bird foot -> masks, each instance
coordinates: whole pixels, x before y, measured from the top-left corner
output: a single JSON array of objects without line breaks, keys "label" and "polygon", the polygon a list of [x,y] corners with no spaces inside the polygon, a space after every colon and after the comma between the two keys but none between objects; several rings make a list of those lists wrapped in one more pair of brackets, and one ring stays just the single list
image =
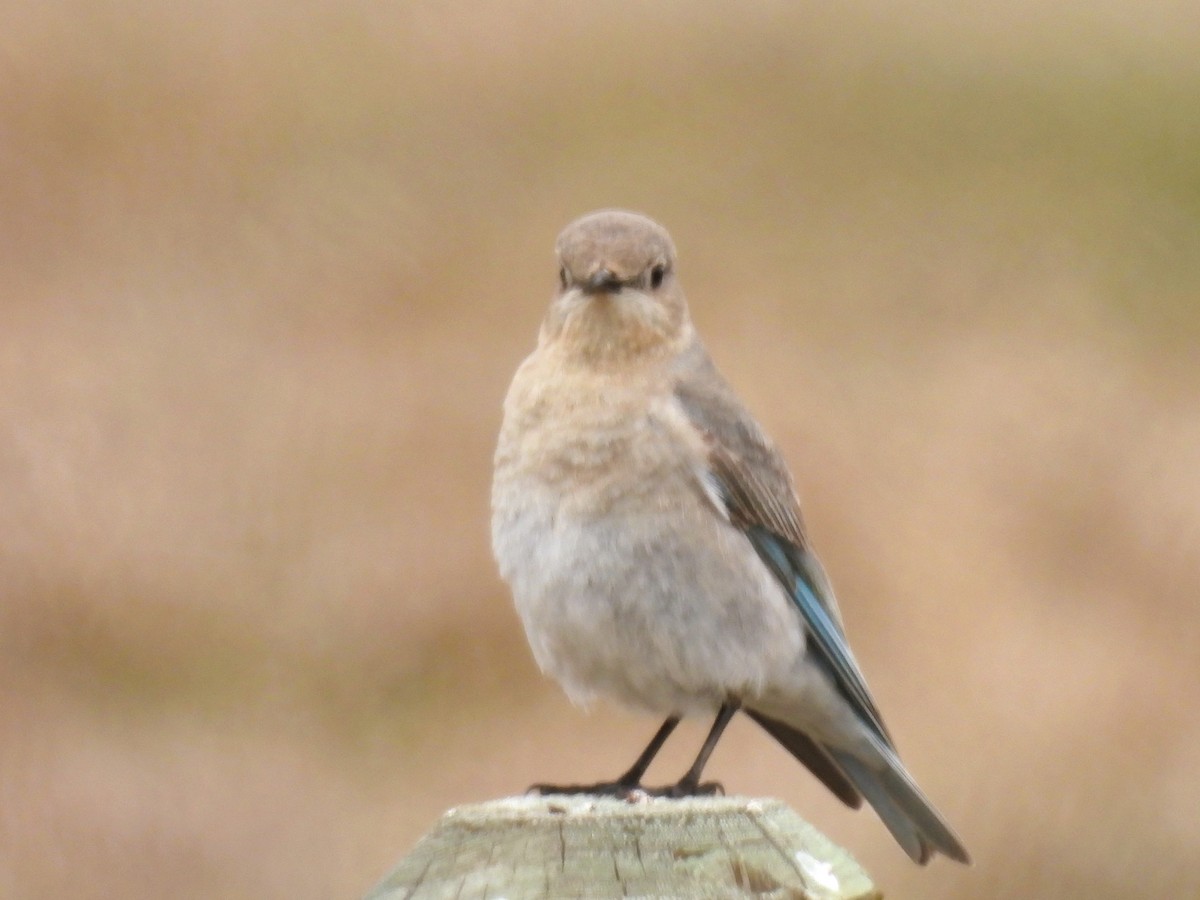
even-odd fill
[{"label": "bird foot", "polygon": [[589,784],[563,785],[541,784],[533,784],[526,792],[540,795],[573,795],[606,796],[626,799],[635,792],[644,790],[637,784],[618,781]]},{"label": "bird foot", "polygon": [[619,781],[579,785],[562,785],[536,784],[530,787],[527,792],[542,795],[581,795],[614,797],[620,799],[632,799],[638,794],[658,798],[680,799],[685,797],[724,795],[725,791],[723,785],[718,782],[692,782],[686,778],[674,784],[661,787],[645,787],[639,784]]},{"label": "bird foot", "polygon": [[692,782],[685,779],[675,784],[659,788],[643,789],[649,796],[678,799],[690,797],[724,795],[725,791],[723,785],[718,782]]}]

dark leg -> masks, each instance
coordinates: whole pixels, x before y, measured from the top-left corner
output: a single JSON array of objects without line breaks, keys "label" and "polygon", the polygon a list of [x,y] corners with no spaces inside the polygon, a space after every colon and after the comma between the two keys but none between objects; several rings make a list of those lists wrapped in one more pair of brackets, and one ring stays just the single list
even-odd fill
[{"label": "dark leg", "polygon": [[666,740],[680,722],[680,718],[676,715],[667,719],[656,733],[648,745],[630,769],[617,780],[617,784],[630,789],[640,787],[641,780],[652,761],[661,749]]},{"label": "dark leg", "polygon": [[678,783],[657,793],[662,796],[679,797],[724,793],[723,786],[717,782],[700,783],[700,778],[702,771],[724,730],[740,707],[740,701],[730,700],[721,706],[711,729],[696,759],[691,767]]},{"label": "dark leg", "polygon": [[584,785],[559,786],[546,784],[535,784],[528,790],[543,795],[552,794],[580,794],[607,795],[623,797],[640,788],[641,779],[654,758],[681,720],[678,716],[672,716],[665,721],[630,769],[615,781]]}]

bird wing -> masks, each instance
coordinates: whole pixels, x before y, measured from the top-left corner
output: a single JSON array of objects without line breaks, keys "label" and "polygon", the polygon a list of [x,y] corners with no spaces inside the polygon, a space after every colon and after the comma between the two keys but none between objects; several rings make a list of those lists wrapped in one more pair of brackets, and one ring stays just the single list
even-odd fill
[{"label": "bird wing", "polygon": [[707,467],[701,474],[706,492],[720,501],[731,523],[743,532],[762,561],[782,585],[802,617],[816,656],[839,690],[864,721],[890,746],[891,739],[846,639],[834,593],[819,561],[808,547],[794,486],[781,456],[717,370],[699,342],[676,360],[675,395],[693,427],[699,432],[708,451]]}]

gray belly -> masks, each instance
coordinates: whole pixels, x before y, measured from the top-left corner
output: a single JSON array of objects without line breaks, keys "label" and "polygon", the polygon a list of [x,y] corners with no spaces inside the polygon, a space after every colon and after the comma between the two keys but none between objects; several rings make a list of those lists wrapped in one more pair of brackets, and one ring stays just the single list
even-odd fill
[{"label": "gray belly", "polygon": [[585,702],[599,694],[657,714],[708,712],[730,695],[751,699],[788,675],[804,649],[797,613],[744,538],[694,491],[671,491],[585,519],[542,486],[531,484],[498,497],[493,522],[493,539],[502,574],[510,585],[532,649],[541,668],[561,682],[574,701]]}]

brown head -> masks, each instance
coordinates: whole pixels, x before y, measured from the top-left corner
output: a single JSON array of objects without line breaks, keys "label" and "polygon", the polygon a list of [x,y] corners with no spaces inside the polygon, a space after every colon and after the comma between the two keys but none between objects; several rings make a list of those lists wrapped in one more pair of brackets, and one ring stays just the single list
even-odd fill
[{"label": "brown head", "polygon": [[619,210],[602,210],[585,215],[567,226],[558,237],[556,246],[559,266],[559,287],[542,328],[541,345],[554,343],[570,355],[595,364],[627,361],[677,352],[691,337],[692,330],[684,297],[675,275],[675,247],[663,226],[640,214]]}]

